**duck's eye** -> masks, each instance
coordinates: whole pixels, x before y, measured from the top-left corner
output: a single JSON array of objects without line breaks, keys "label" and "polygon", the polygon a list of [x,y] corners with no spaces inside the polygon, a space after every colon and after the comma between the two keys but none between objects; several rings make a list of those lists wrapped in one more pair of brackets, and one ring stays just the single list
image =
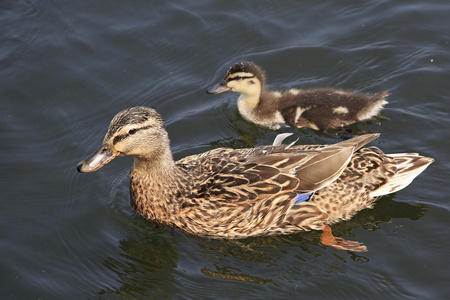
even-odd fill
[{"label": "duck's eye", "polygon": [[135,128],[133,128],[129,130],[128,133],[128,134],[132,135],[136,133],[137,131],[137,129]]}]

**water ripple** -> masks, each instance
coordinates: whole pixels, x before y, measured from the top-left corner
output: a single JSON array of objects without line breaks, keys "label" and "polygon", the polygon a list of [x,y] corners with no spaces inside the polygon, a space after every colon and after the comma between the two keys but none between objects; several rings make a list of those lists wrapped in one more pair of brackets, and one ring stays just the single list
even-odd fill
[{"label": "water ripple", "polygon": [[[177,3],[150,1],[61,1],[7,0],[0,3],[0,40],[0,113],[2,214],[0,247],[4,258],[0,264],[3,295],[10,298],[99,298],[103,299],[142,298],[299,298],[379,298],[385,294],[394,299],[417,298],[446,298],[447,269],[449,213],[448,194],[450,142],[448,138],[450,61],[448,57],[449,6],[446,1],[408,1],[266,2],[182,1]],[[119,110],[136,105],[152,106],[164,116],[175,159],[223,146],[239,148],[271,143],[277,133],[242,120],[236,108],[237,94],[207,95],[205,89],[220,79],[232,64],[242,60],[254,61],[266,69],[269,87],[281,89],[329,86],[367,92],[390,90],[389,103],[378,118],[350,126],[355,133],[379,132],[383,135],[372,144],[389,153],[417,152],[436,158],[435,162],[407,188],[393,195],[379,199],[374,209],[362,211],[349,221],[332,225],[336,235],[366,243],[370,251],[359,255],[325,247],[319,242],[320,232],[230,241],[202,239],[150,223],[135,214],[129,204],[128,174],[132,158],[119,158],[93,174],[77,174],[75,165],[98,147],[111,119]],[[284,128],[279,132],[294,132],[299,144],[334,143],[336,131],[321,132],[305,129]]]}]

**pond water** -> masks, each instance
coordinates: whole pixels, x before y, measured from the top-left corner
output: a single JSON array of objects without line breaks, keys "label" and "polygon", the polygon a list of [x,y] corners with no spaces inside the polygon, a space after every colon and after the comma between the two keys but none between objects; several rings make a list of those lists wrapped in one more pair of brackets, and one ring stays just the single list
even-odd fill
[{"label": "pond water", "polygon": [[[257,299],[296,298],[327,299],[445,299],[450,293],[449,185],[450,153],[450,7],[447,1],[372,1],[129,1],[3,0],[0,5],[0,123],[1,154],[0,283],[3,299],[178,299],[227,298]],[[119,158],[93,174],[77,174],[75,165],[99,145],[112,117],[124,108],[140,105],[151,106],[163,115],[176,159],[222,146],[238,148],[270,144],[278,132],[293,132],[299,144],[336,143],[336,130],[321,132],[308,129],[285,128],[276,132],[243,121],[236,108],[237,94],[208,95],[204,90],[224,76],[228,67],[241,60],[254,61],[266,70],[269,87],[283,90],[291,88],[328,86],[365,92],[390,90],[389,103],[377,118],[350,126],[353,133],[378,132],[382,134],[373,144],[387,153],[416,152],[435,158],[435,162],[406,189],[380,199],[374,208],[363,210],[350,220],[332,226],[335,235],[365,243],[369,252],[356,253],[325,247],[319,242],[320,232],[306,232],[285,236],[263,237],[234,241],[204,239],[151,224],[134,213],[129,203],[128,174],[132,158]]]}]

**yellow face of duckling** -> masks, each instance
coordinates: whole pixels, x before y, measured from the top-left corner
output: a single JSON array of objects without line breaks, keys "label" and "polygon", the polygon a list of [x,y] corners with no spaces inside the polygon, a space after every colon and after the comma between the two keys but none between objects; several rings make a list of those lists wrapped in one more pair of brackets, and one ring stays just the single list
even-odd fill
[{"label": "yellow face of duckling", "polygon": [[164,128],[162,117],[157,112],[152,109],[144,107],[134,107],[120,112],[114,117],[99,149],[86,159],[80,162],[76,169],[80,172],[92,172],[97,170],[118,156],[127,155],[131,155],[138,159],[151,160],[161,155],[164,151],[164,146],[169,144],[167,133]]},{"label": "yellow face of duckling", "polygon": [[264,76],[263,72],[259,67],[252,63],[246,62],[242,62],[234,65],[229,69],[224,79],[215,85],[207,89],[207,93],[216,94],[228,91],[232,91],[240,93],[248,97],[259,97],[264,83]]},{"label": "yellow face of duckling", "polygon": [[255,75],[251,73],[240,72],[238,73],[230,74],[227,78],[227,87],[232,91],[240,93],[248,97],[259,97],[261,90],[261,83]]}]

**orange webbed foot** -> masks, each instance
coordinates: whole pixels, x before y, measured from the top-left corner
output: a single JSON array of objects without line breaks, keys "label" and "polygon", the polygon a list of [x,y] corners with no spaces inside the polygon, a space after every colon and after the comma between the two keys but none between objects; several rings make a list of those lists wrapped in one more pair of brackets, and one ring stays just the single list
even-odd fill
[{"label": "orange webbed foot", "polygon": [[327,225],[322,229],[321,242],[326,246],[330,246],[335,248],[339,250],[344,250],[356,252],[363,252],[367,251],[367,247],[358,242],[354,241],[349,241],[338,237],[334,237],[332,233],[332,231],[329,225]]}]

